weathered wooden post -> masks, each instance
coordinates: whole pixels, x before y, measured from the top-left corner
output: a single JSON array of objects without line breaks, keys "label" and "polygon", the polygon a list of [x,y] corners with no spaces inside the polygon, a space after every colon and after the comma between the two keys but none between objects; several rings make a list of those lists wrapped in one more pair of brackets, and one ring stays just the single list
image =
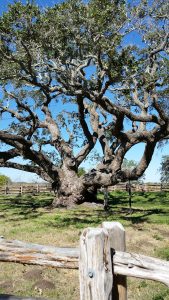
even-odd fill
[{"label": "weathered wooden post", "polygon": [[5,195],[9,194],[8,193],[8,187],[6,183],[5,185]]},{"label": "weathered wooden post", "polygon": [[21,183],[20,188],[20,193],[22,196],[23,192],[23,185]]},{"label": "weathered wooden post", "polygon": [[110,245],[108,233],[104,228],[89,228],[84,230],[81,236],[80,241],[79,271],[80,281],[80,300],[112,300],[112,288],[113,282],[112,265],[111,258]]},{"label": "weathered wooden post", "polygon": [[[121,223],[117,222],[103,222],[102,225],[103,228],[107,229],[109,236],[110,243],[110,247],[118,251],[126,251],[125,232],[125,230]],[[112,299],[115,300],[127,300],[127,283],[126,276],[120,275],[115,275],[114,273],[113,280]]]},{"label": "weathered wooden post", "polygon": [[108,210],[108,188],[106,187],[103,188],[104,198],[104,210]]}]

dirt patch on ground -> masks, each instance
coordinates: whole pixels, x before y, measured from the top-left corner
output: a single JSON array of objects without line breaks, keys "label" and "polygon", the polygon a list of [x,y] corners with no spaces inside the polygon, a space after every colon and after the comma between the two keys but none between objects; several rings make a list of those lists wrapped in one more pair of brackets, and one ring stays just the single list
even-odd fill
[{"label": "dirt patch on ground", "polygon": [[12,292],[12,291],[14,287],[14,282],[11,280],[6,280],[8,281],[4,281],[0,282],[0,289],[4,289],[8,292]]},{"label": "dirt patch on ground", "polygon": [[46,280],[40,280],[36,282],[32,287],[33,289],[38,290],[43,290],[41,291],[48,289],[55,289],[55,287],[54,283]]},{"label": "dirt patch on ground", "polygon": [[23,277],[24,279],[33,280],[42,279],[42,270],[36,269],[32,269],[32,270],[25,272],[24,271]]},{"label": "dirt patch on ground", "polygon": [[139,226],[128,227],[126,230],[126,235],[127,251],[130,252],[135,252],[146,255],[151,256],[155,256],[156,258],[156,251],[159,247],[160,248],[168,247],[169,227],[162,225],[157,226],[153,226],[150,224],[142,224],[142,228]]},{"label": "dirt patch on ground", "polygon": [[162,237],[163,237],[168,239],[169,237],[169,229],[167,228],[154,227],[154,229],[156,229],[158,233],[162,235]]}]

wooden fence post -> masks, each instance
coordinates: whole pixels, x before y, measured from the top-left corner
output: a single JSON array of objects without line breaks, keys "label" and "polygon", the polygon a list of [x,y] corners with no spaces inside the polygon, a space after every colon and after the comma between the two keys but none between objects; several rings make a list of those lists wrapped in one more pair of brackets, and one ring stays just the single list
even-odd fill
[{"label": "wooden fence post", "polygon": [[110,245],[108,233],[104,228],[89,228],[84,230],[81,236],[80,241],[79,271],[80,281],[80,300],[112,300],[112,290],[113,282],[112,265],[111,258]]},{"label": "wooden fence post", "polygon": [[7,193],[7,185],[5,183],[5,191],[4,192],[6,196]]},{"label": "wooden fence post", "polygon": [[108,210],[108,188],[107,187],[103,187],[104,199],[104,210]]},{"label": "wooden fence post", "polygon": [[5,186],[5,195],[7,195],[9,190],[7,183]]},{"label": "wooden fence post", "polygon": [[[110,243],[110,247],[118,251],[122,251],[125,252],[126,250],[125,234],[125,230],[121,223],[117,222],[103,222],[102,225],[103,228],[107,229],[109,236]],[[112,299],[117,300],[127,300],[127,283],[126,276],[118,275],[114,275],[113,278],[113,282]]]},{"label": "wooden fence post", "polygon": [[23,185],[21,183],[20,188],[20,193],[22,196],[23,192]]}]

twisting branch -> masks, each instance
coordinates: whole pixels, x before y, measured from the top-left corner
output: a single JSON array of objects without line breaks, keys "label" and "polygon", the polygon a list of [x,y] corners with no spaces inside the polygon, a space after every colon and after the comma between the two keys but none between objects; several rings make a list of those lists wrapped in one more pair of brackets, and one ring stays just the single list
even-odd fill
[{"label": "twisting branch", "polygon": [[132,121],[149,122],[157,123],[155,124],[160,124],[160,119],[155,115],[145,115],[147,116],[137,115],[135,114],[130,110],[125,107],[118,105],[117,105],[113,103],[105,96],[104,97],[97,99],[96,100],[97,103],[104,109],[111,114],[116,116],[117,117],[122,114],[129,118]]},{"label": "twisting branch", "polygon": [[117,182],[119,178],[118,175],[120,170],[121,172],[121,168],[123,161],[124,157],[128,150],[133,146],[132,142],[125,140],[127,141],[121,141],[118,148],[117,149],[114,156],[114,159],[111,164],[110,167],[112,171],[112,172],[116,178]]},{"label": "twisting branch", "polygon": [[98,133],[94,130],[95,126],[94,128],[93,126],[93,134],[90,133],[87,123],[85,119],[85,112],[91,116],[91,111],[90,107],[88,107],[86,103],[84,106],[83,99],[81,96],[77,97],[78,109],[78,114],[80,123],[85,136],[88,142],[87,143],[77,155],[76,158],[76,165],[79,166],[82,162],[84,160],[94,147],[96,143],[98,137]]},{"label": "twisting branch", "polygon": [[157,54],[158,53],[164,50],[168,44],[169,40],[169,33],[167,33],[164,38],[162,42],[159,46],[160,47],[158,47],[150,52],[150,58],[151,58]]},{"label": "twisting branch", "polygon": [[152,99],[152,104],[155,109],[156,109],[159,114],[160,118],[165,122],[168,122],[169,121],[169,117],[168,114],[166,114],[165,110],[161,107],[163,106],[158,103],[158,98],[157,93],[154,92],[156,91],[152,91],[151,95]]},{"label": "twisting branch", "polygon": [[45,172],[39,167],[37,166],[33,166],[26,164],[28,165],[24,165],[17,163],[11,162],[7,162],[1,163],[1,160],[0,162],[0,167],[11,168],[24,171],[28,172],[35,173],[40,176],[40,177],[46,181],[51,182],[52,182],[52,178]]},{"label": "twisting branch", "polygon": [[121,171],[119,174],[120,174],[120,179],[121,177],[122,181],[126,181],[128,179],[132,180],[136,180],[141,176],[142,176],[145,171],[147,168],[152,158],[152,156],[154,152],[156,144],[156,142],[147,142],[145,148],[143,155],[140,161],[137,166],[137,167],[130,171],[130,170]]},{"label": "twisting branch", "polygon": [[62,158],[69,157],[69,159],[72,155],[72,148],[69,143],[67,143],[62,137],[61,139],[61,134],[58,126],[56,122],[53,120],[52,115],[49,109],[48,104],[49,104],[51,99],[50,95],[47,95],[47,100],[42,107],[42,110],[45,115],[46,119],[42,123],[41,121],[40,126],[48,129],[51,135],[51,142],[53,143],[60,154]]},{"label": "twisting branch", "polygon": [[20,156],[20,153],[17,149],[13,148],[15,149],[11,149],[7,151],[1,151],[0,154],[0,163],[5,163],[6,161],[15,157]]},{"label": "twisting branch", "polygon": [[24,122],[32,120],[32,117],[31,116],[27,116],[25,117],[21,116],[18,112],[7,107],[4,107],[1,103],[0,105],[1,113],[6,112],[10,113],[10,114],[21,122],[23,123]]},{"label": "twisting branch", "polygon": [[32,161],[44,170],[51,178],[55,178],[58,171],[54,164],[48,159],[48,157],[41,152],[39,150],[39,152],[32,149],[31,150],[32,142],[24,139],[24,137],[18,135],[10,134],[4,131],[0,131],[0,140],[9,145],[15,147],[22,157],[28,159]]},{"label": "twisting branch", "polygon": [[23,146],[27,146],[29,149],[32,145],[32,142],[27,140],[25,140],[25,138],[23,136],[19,135],[11,134],[6,131],[2,131],[1,129],[0,134],[0,138],[2,142],[3,140],[3,142],[8,144],[8,141],[10,145],[15,147],[16,146],[18,145],[18,147],[23,148]]},{"label": "twisting branch", "polygon": [[88,126],[85,120],[85,114],[89,113],[88,108],[87,110],[87,106],[85,109],[85,106],[83,102],[83,97],[81,96],[77,96],[78,110],[78,114],[80,123],[82,127],[82,129],[86,138],[87,138],[88,142],[91,143],[93,142],[93,138],[92,135],[89,130]]},{"label": "twisting branch", "polygon": [[[6,91],[6,88],[5,91],[10,97],[11,98],[15,99],[16,103],[18,106],[18,108],[20,108],[29,114],[29,115],[24,117],[16,111],[13,110],[9,108],[3,106],[3,111],[7,111],[8,112],[12,115],[16,117],[19,121],[23,123],[23,122],[32,121],[32,124],[29,129],[25,129],[27,128],[25,127],[24,133],[25,137],[27,134],[29,139],[31,139],[32,136],[36,129],[38,128],[39,124],[39,120],[37,114],[32,111],[29,106],[21,101],[18,96],[13,93]],[[1,108],[2,106],[2,105],[0,106]]]}]

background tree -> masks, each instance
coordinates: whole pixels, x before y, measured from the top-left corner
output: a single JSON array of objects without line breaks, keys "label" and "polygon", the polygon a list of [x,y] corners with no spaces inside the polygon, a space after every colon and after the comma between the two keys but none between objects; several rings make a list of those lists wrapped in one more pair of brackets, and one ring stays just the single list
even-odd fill
[{"label": "background tree", "polygon": [[78,176],[80,177],[84,175],[86,174],[84,173],[86,173],[84,168],[80,167],[78,170]]},{"label": "background tree", "polygon": [[[135,168],[136,166],[137,168],[137,163],[138,165],[137,161],[133,160],[129,160],[125,158],[123,160],[122,168],[123,170],[127,170],[129,171]],[[144,174],[140,177],[139,177],[137,181],[139,182],[137,183],[142,183],[145,178],[145,174],[143,173]]]},{"label": "background tree", "polygon": [[161,180],[162,183],[168,183],[169,181],[169,155],[166,155],[162,157],[161,166],[160,168]]},{"label": "background tree", "polygon": [[4,186],[6,184],[11,183],[11,179],[8,177],[4,175],[0,174],[0,186]]},{"label": "background tree", "polygon": [[[157,143],[169,135],[168,98],[168,32],[168,1],[153,1],[150,6],[149,1],[141,1],[135,5],[133,0],[129,8],[124,0],[112,1],[89,0],[86,4],[82,1],[69,0],[43,11],[35,5],[28,3],[24,5],[17,1],[0,19],[0,79],[2,94],[0,111],[3,118],[10,118],[10,122],[4,124],[0,132],[0,139],[4,150],[0,152],[0,165],[36,173],[46,180],[51,181],[54,189],[57,189],[58,198],[53,205],[65,205],[91,200],[99,187],[113,185],[121,181],[136,180],[143,174],[150,162]],[[122,169],[122,163],[127,152],[135,145],[141,143],[145,143],[145,150],[137,166],[129,170]],[[98,145],[102,151],[102,159],[96,167],[78,178],[78,170],[81,164]],[[25,158],[22,164],[13,159],[18,157]],[[135,37],[131,43],[131,32]]]}]

